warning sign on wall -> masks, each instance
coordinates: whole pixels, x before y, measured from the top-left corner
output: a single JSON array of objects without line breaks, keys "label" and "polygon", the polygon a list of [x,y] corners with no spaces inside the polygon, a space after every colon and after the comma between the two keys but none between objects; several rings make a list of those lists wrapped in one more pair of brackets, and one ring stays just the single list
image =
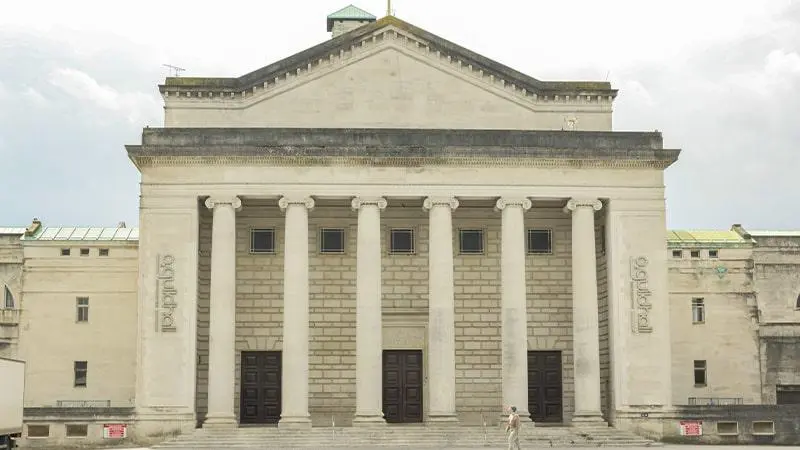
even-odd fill
[{"label": "warning sign on wall", "polygon": [[122,439],[127,437],[127,424],[104,424],[103,429],[103,437],[106,439]]},{"label": "warning sign on wall", "polygon": [[680,424],[681,436],[702,436],[702,421],[681,421]]}]

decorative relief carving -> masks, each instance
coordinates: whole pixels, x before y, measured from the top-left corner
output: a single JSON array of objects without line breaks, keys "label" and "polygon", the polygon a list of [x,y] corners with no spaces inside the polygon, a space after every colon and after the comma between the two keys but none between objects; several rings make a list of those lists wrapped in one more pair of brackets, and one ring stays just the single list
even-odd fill
[{"label": "decorative relief carving", "polygon": [[496,203],[496,209],[501,211],[509,206],[520,206],[523,210],[527,210],[531,208],[532,202],[528,198],[522,197],[517,198],[513,197],[503,197],[498,199]]},{"label": "decorative relief carving", "polygon": [[234,196],[232,197],[210,197],[206,199],[205,204],[207,208],[212,210],[219,206],[229,205],[233,207],[237,212],[242,206],[242,202],[238,197]]},{"label": "decorative relief carving", "polygon": [[574,211],[579,208],[591,208],[598,212],[602,207],[602,203],[600,200],[593,198],[571,198],[567,203],[564,209],[565,212],[570,212]]},{"label": "decorative relief carving", "polygon": [[177,307],[176,297],[178,292],[175,286],[175,260],[174,256],[168,254],[166,255],[157,255],[156,293],[155,308],[155,328],[156,332],[176,332],[177,328],[174,314]]},{"label": "decorative relief carving", "polygon": [[363,206],[372,205],[377,206],[381,210],[385,209],[389,205],[386,199],[382,197],[356,197],[352,199],[351,204],[352,209],[357,210]]},{"label": "decorative relief carving", "polygon": [[649,262],[646,257],[640,256],[630,258],[631,296],[631,324],[632,330],[635,334],[644,333],[651,333],[653,330],[650,318],[650,311],[652,307],[650,300],[652,293],[649,288],[649,275],[647,269]]},{"label": "decorative relief carving", "polygon": [[301,205],[310,210],[314,208],[315,202],[313,198],[306,196],[299,196],[295,197],[289,196],[284,196],[279,199],[278,204],[279,208],[284,211],[291,205]]},{"label": "decorative relief carving", "polygon": [[445,206],[450,207],[451,210],[455,210],[459,207],[459,203],[458,199],[454,197],[444,196],[438,197],[428,197],[424,199],[423,206],[423,210],[431,210],[435,206]]}]

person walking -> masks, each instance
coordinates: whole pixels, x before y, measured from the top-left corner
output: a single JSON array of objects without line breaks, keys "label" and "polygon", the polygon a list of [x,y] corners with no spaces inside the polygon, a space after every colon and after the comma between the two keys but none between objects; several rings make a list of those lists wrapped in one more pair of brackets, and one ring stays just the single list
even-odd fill
[{"label": "person walking", "polygon": [[508,450],[521,450],[519,439],[520,419],[515,406],[511,406],[508,421],[506,428],[506,432],[508,435]]}]

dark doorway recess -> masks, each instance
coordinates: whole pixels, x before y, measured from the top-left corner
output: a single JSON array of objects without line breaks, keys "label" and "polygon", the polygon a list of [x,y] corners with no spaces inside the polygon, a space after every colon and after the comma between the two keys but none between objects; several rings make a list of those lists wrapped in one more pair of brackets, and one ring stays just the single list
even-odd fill
[{"label": "dark doorway recess", "polygon": [[240,424],[277,424],[280,418],[281,410],[281,351],[246,351],[241,354]]},{"label": "dark doorway recess", "polygon": [[423,421],[423,363],[421,350],[384,350],[383,355],[383,407],[384,417],[387,423],[419,423]]},{"label": "dark doorway recess", "polygon": [[562,370],[562,356],[560,351],[528,351],[528,386],[529,410],[531,414],[531,418],[534,422],[551,423],[563,423],[563,393]]}]

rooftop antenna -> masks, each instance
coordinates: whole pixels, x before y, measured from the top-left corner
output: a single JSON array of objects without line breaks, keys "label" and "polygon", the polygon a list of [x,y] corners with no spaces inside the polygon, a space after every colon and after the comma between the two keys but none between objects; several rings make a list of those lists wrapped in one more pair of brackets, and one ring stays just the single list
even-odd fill
[{"label": "rooftop antenna", "polygon": [[186,70],[186,69],[172,65],[168,64],[161,64],[164,66],[168,68],[171,72],[174,77],[180,77],[180,73]]}]

